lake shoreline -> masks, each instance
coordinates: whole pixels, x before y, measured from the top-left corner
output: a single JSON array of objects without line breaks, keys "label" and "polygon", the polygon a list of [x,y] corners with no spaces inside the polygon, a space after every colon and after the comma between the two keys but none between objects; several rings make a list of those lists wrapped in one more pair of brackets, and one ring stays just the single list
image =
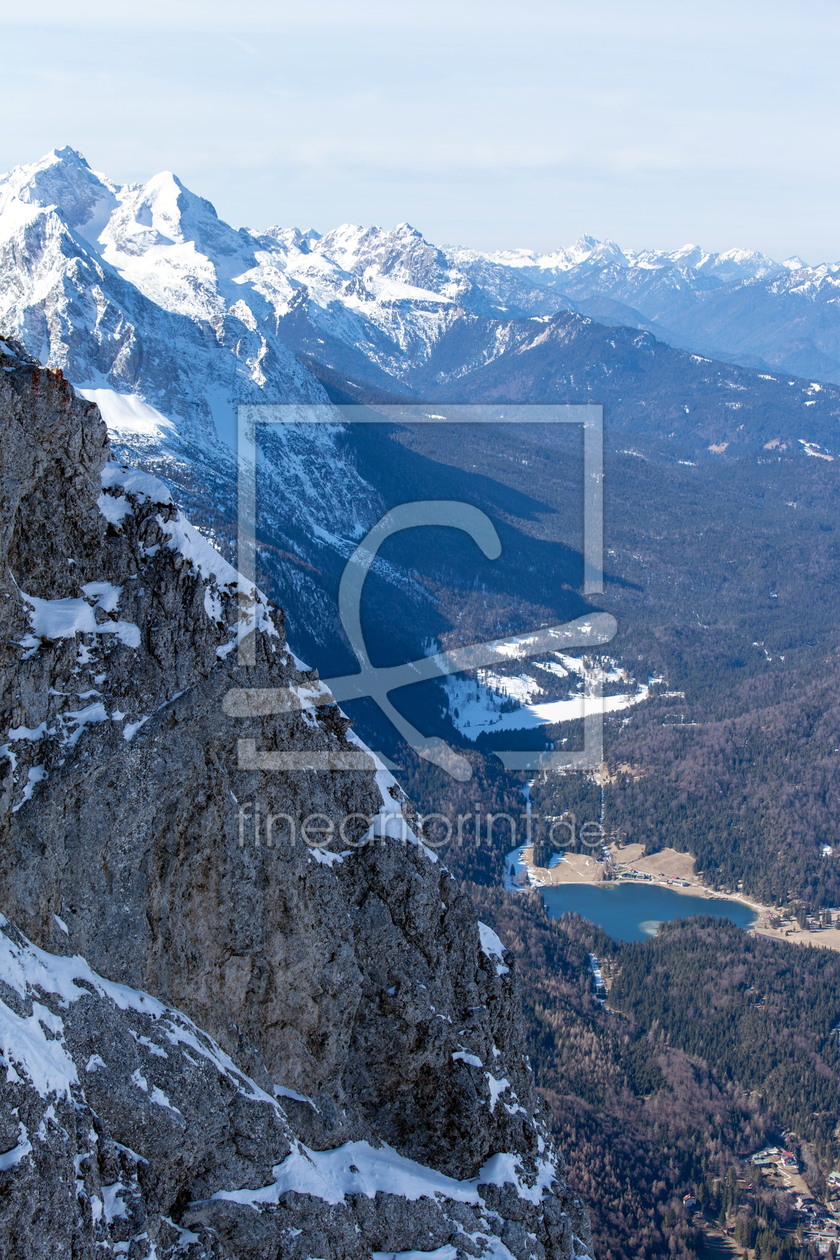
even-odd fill
[{"label": "lake shoreline", "polygon": [[656,936],[664,924],[670,924],[676,920],[707,914],[722,920],[729,920],[746,931],[756,922],[754,910],[743,903],[721,899],[709,900],[695,896],[692,900],[675,894],[675,890],[651,883],[622,882],[557,884],[539,889],[549,916],[559,919],[570,913],[578,914],[594,923],[617,942],[643,942]]},{"label": "lake shoreline", "polygon": [[[609,855],[616,872],[636,871],[651,878],[603,880],[604,865],[591,854],[562,853],[558,863],[550,868],[537,867],[533,861],[533,846],[521,846],[506,856],[505,887],[512,891],[529,888],[540,890],[571,885],[584,885],[592,887],[633,887],[666,889],[680,896],[700,897],[711,903],[726,901],[737,903],[750,909],[756,917],[749,929],[759,935],[800,945],[822,946],[840,952],[840,926],[814,931],[786,921],[774,928],[770,916],[777,917],[778,911],[741,892],[722,892],[708,887],[694,871],[694,858],[669,848],[647,856],[642,845],[635,844],[622,847],[610,846]],[[512,864],[517,872],[513,879],[508,872]]]}]

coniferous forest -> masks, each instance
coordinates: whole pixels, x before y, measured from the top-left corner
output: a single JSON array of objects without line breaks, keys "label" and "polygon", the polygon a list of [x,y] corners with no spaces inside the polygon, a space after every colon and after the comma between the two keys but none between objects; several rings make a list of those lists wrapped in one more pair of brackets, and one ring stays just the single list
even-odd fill
[{"label": "coniferous forest", "polygon": [[[797,1134],[803,1170],[818,1196],[840,1150],[836,1121],[840,1111],[840,1067],[836,1026],[840,1015],[840,954],[755,937],[722,920],[676,920],[644,944],[619,944],[579,916],[550,919],[537,893],[512,894],[471,886],[482,916],[495,927],[517,959],[533,1065],[574,1185],[590,1204],[600,1260],[649,1260],[667,1254],[687,1258],[699,1255],[716,1226],[732,1230],[731,1237],[773,1260],[809,1255],[796,1241],[789,1196],[761,1183],[761,1172],[744,1160],[788,1129]],[[610,991],[606,1006],[597,1001],[589,961],[596,954]],[[697,1210],[684,1207],[685,1195],[697,1198]]]}]

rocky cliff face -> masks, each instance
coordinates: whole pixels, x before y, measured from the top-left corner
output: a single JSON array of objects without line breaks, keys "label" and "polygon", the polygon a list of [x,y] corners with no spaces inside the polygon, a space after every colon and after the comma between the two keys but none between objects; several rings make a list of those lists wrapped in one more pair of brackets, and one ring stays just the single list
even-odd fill
[{"label": "rocky cliff face", "polygon": [[[92,1255],[357,1258],[420,1251],[438,1256],[561,1257],[587,1254],[586,1215],[565,1186],[542,1119],[519,1031],[515,979],[498,938],[481,925],[440,861],[416,839],[401,790],[349,732],[346,719],[286,646],[282,615],[254,588],[241,589],[236,573],[178,511],[161,482],[110,462],[106,431],[95,405],[79,400],[60,374],[41,369],[17,344],[0,341],[0,640],[2,773],[0,871],[0,1032],[4,1060],[0,1092],[0,1251],[9,1256]],[[284,688],[291,706],[278,716],[237,717],[226,695],[240,688]]]}]

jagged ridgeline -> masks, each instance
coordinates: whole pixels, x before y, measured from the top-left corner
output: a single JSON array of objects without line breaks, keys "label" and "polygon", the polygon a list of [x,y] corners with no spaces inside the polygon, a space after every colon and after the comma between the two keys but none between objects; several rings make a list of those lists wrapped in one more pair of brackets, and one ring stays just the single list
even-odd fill
[{"label": "jagged ridgeline", "polygon": [[[237,574],[178,511],[162,483],[110,461],[106,429],[95,406],[76,397],[60,373],[44,370],[16,343],[0,341],[0,481],[2,485],[2,808],[0,970],[0,1254],[30,1260],[58,1255],[213,1258],[321,1257],[332,1260],[423,1254],[544,1260],[590,1254],[589,1224],[550,1142],[525,1054],[513,961],[435,856],[414,837],[410,807],[391,777],[358,742],[318,681],[287,649],[282,616],[255,588],[240,590]],[[224,712],[227,692],[240,688],[285,688],[297,706],[277,716],[236,717]],[[240,769],[238,740],[286,757],[283,769]]]}]

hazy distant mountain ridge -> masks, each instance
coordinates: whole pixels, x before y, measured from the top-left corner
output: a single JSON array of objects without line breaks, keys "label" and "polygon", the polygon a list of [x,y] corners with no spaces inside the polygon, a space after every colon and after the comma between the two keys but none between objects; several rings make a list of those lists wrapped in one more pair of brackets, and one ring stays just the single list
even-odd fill
[{"label": "hazy distant mountain ridge", "polygon": [[554,298],[561,308],[577,310],[610,325],[628,325],[648,329],[670,344],[753,366],[840,382],[840,322],[835,314],[840,288],[840,263],[809,267],[795,256],[780,264],[760,252],[737,249],[711,254],[692,244],[673,251],[624,251],[614,242],[584,236],[570,248],[543,255],[525,249],[487,253],[457,248],[447,250],[450,261],[483,286],[489,297],[515,307],[518,314],[539,315]]}]

